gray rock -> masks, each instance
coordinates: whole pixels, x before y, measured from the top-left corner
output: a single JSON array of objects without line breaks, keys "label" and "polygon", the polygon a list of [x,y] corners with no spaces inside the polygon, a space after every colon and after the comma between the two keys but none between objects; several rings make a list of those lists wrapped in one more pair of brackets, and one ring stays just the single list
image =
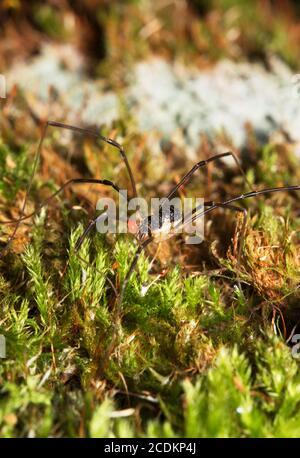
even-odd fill
[{"label": "gray rock", "polygon": [[[243,147],[246,141],[246,133],[245,124],[250,122],[259,139],[266,141],[275,130],[283,128],[295,142],[300,144],[300,77],[294,75],[280,60],[271,59],[272,72],[267,71],[262,65],[257,64],[222,61],[210,69],[203,70],[178,64],[171,64],[159,58],[154,58],[138,63],[128,78],[128,86],[123,93],[124,99],[135,118],[141,131],[149,132],[153,147],[153,138],[165,137],[183,146],[189,157],[195,157],[195,152],[200,142],[201,134],[206,134],[219,148],[225,147],[217,135],[224,130],[234,146]],[[79,122],[98,125],[109,124],[119,116],[119,98],[114,92],[105,90],[105,81],[88,79],[83,72],[83,59],[74,48],[68,45],[60,46],[46,45],[41,54],[28,63],[18,63],[9,72],[7,76],[8,87],[16,83],[24,89],[37,112],[42,111],[49,102],[49,86],[52,86],[57,94],[57,106],[48,112],[64,117],[66,122]]]}]

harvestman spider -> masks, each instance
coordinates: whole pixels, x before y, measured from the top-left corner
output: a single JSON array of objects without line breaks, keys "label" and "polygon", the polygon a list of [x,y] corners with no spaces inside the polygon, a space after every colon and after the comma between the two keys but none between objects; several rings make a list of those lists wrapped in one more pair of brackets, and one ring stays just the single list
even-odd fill
[{"label": "harvestman spider", "polygon": [[[177,229],[191,223],[218,208],[228,209],[242,214],[243,220],[237,256],[237,267],[239,265],[245,232],[247,215],[247,210],[237,206],[234,203],[250,198],[269,193],[300,190],[300,185],[268,188],[260,190],[252,190],[244,194],[234,197],[222,202],[207,201],[200,206],[194,208],[183,222],[182,217],[178,217],[175,212],[168,216],[164,210],[164,205],[182,186],[190,181],[193,174],[199,169],[208,165],[209,163],[228,156],[232,156],[242,175],[245,181],[251,189],[251,187],[239,162],[234,153],[228,151],[223,153],[217,154],[205,160],[200,161],[193,166],[183,177],[180,181],[169,193],[163,201],[159,208],[159,217],[153,220],[151,215],[143,219],[140,224],[136,226],[134,231],[136,239],[139,245],[134,255],[121,287],[118,299],[118,304],[121,305],[126,287],[135,268],[142,252],[152,241],[158,243],[161,239],[162,234],[169,238],[175,235]],[[41,138],[38,147],[29,184],[26,193],[21,210],[21,215],[19,219],[7,221],[0,221],[4,224],[16,224],[12,233],[1,254],[2,256],[9,247],[15,236],[21,222],[29,218],[35,214],[52,199],[67,187],[73,184],[99,184],[113,188],[116,192],[121,193],[120,189],[114,182],[104,179],[93,179],[77,178],[69,180],[54,193],[38,206],[36,210],[27,215],[24,214],[29,193],[31,188],[34,175],[35,174],[47,128],[51,126],[65,129],[89,136],[95,137],[109,144],[118,149],[122,159],[124,161],[130,180],[133,197],[137,197],[137,193],[136,186],[132,171],[125,152],[122,146],[114,140],[103,136],[94,130],[52,121],[48,121],[43,127]],[[85,238],[96,224],[99,217],[90,220],[83,233],[77,241],[74,252],[78,252]],[[165,226],[170,227],[170,218],[174,229],[168,235],[164,234]],[[237,276],[238,284],[240,285],[239,277]],[[203,210],[203,206],[208,208]]]}]

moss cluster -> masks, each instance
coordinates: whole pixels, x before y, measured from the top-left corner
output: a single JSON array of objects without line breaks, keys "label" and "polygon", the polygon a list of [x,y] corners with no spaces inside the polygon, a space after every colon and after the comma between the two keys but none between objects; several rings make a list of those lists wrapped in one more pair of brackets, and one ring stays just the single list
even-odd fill
[{"label": "moss cluster", "polygon": [[[136,270],[131,278],[121,307],[116,307],[115,289],[119,291],[136,246],[133,237],[120,235],[105,237],[95,233],[85,240],[78,255],[73,249],[94,207],[95,194],[88,187],[75,191],[68,190],[21,225],[9,250],[0,260],[0,334],[6,338],[7,354],[0,364],[0,437],[300,437],[300,375],[298,359],[292,356],[293,335],[299,331],[299,193],[285,193],[250,199],[241,203],[249,212],[240,265],[236,264],[240,226],[231,212],[219,209],[206,220],[206,241],[198,246],[185,246],[180,237],[163,245],[158,253],[155,246],[141,256]],[[8,55],[2,45],[10,32],[9,26],[0,31],[1,67],[9,64],[15,53],[26,56],[36,51],[36,44],[46,39],[81,41],[89,47],[85,51],[93,72],[108,76],[107,86],[117,88],[125,82],[130,64],[154,52],[204,65],[225,56],[236,59],[265,57],[274,51],[296,69],[299,59],[299,25],[291,2],[266,2],[196,1],[180,2],[182,10],[172,2],[143,2],[137,1],[115,2],[100,1],[96,10],[88,0],[82,2],[48,2],[6,2],[0,10],[10,22],[21,21],[25,35],[31,33],[31,40],[23,40],[20,49],[17,35]],[[0,118],[0,221],[18,217],[30,175],[39,134],[39,123],[25,95],[13,88]],[[111,155],[108,146],[99,145],[103,154],[96,154],[96,145],[85,139],[70,138],[63,143],[54,132],[47,137],[39,169],[34,179],[26,209],[28,214],[65,181],[75,176],[105,177],[127,186],[117,155]],[[137,133],[129,113],[124,113],[123,119],[103,134],[120,137],[129,154],[140,193],[144,196],[165,195],[190,165],[184,154],[172,145],[153,158],[144,134]],[[248,157],[244,164],[248,179],[256,189],[300,183],[300,175],[293,144],[288,140],[259,147],[249,129]],[[208,180],[200,173],[183,191],[217,200],[240,194],[247,189],[236,171],[224,165],[223,171],[216,166],[209,170]],[[11,226],[1,223],[1,250],[12,230]],[[242,292],[237,286],[237,273],[242,283]],[[170,173],[162,179],[167,166]]]},{"label": "moss cluster", "polygon": [[[212,229],[207,234],[208,242],[214,241],[210,250],[202,246],[182,249],[175,239],[157,257],[153,266],[153,250],[141,256],[136,271],[131,278],[121,308],[117,308],[112,284],[119,289],[136,247],[135,241],[129,236],[104,237],[96,233],[85,241],[78,255],[74,253],[74,246],[83,230],[85,217],[74,213],[68,199],[43,208],[30,222],[22,224],[10,251],[1,261],[0,299],[1,303],[0,332],[7,340],[7,358],[1,361],[1,398],[0,402],[1,436],[19,436],[174,436],[228,437],[241,436],[297,436],[299,432],[297,416],[299,375],[298,364],[285,340],[297,330],[299,269],[298,196],[283,194],[246,202],[249,214],[240,267],[236,262],[236,247],[239,225],[234,229],[235,216],[230,213],[211,215]],[[2,216],[16,216],[31,165],[23,157],[31,154],[31,144],[18,148],[2,143],[2,167],[9,165],[10,174],[2,179]],[[279,156],[275,145],[257,151],[256,165],[246,172],[256,188],[286,184],[298,180],[292,153]],[[224,183],[217,168],[213,172],[213,193],[239,194],[244,185],[231,174]],[[45,193],[45,184],[40,174],[35,177],[29,207],[33,208]],[[243,293],[236,286],[237,268],[243,285]],[[6,239],[10,229],[4,224],[2,240]],[[186,272],[188,259],[197,263]],[[115,173],[109,164],[107,173]],[[223,236],[228,229],[231,237]],[[200,188],[206,184],[200,180]]]}]

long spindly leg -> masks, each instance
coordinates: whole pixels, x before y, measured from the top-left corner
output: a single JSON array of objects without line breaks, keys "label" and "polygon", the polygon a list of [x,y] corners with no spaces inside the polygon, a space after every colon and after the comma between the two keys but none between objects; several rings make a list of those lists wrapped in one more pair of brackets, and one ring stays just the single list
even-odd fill
[{"label": "long spindly leg", "polygon": [[56,191],[52,194],[40,204],[38,206],[34,211],[20,218],[16,219],[8,220],[4,220],[0,221],[1,224],[13,224],[17,222],[21,222],[33,216],[38,212],[53,199],[65,189],[70,186],[75,184],[93,184],[104,185],[112,188],[119,193],[124,197],[121,190],[116,184],[109,180],[104,179],[104,180],[99,179],[79,178],[69,180],[65,183]]},{"label": "long spindly leg", "polygon": [[[119,308],[122,304],[124,295],[127,285],[134,270],[138,261],[139,257],[142,252],[148,245],[153,239],[152,235],[145,240],[145,241],[140,244],[135,253],[131,264],[125,277],[122,284],[119,296],[117,302]],[[97,221],[105,215],[105,212],[97,217],[89,221],[82,234],[77,241],[75,245],[75,253],[78,253],[82,244],[87,236],[97,223]],[[202,205],[209,207],[215,203],[211,201],[207,201]]]},{"label": "long spindly leg", "polygon": [[[10,246],[15,236],[19,226],[21,222],[31,217],[36,214],[39,210],[50,202],[54,198],[66,188],[73,184],[93,184],[104,185],[112,188],[119,193],[123,195],[120,189],[116,184],[109,180],[91,179],[79,178],[75,178],[77,179],[72,179],[68,181],[55,192],[41,203],[36,210],[27,215],[24,215],[24,210],[25,208],[23,203],[22,209],[23,215],[18,219],[14,220],[0,221],[1,224],[16,224],[13,231],[1,252],[0,253],[0,257],[6,253]],[[24,200],[24,201],[26,205],[26,201]]]},{"label": "long spindly leg", "polygon": [[[78,239],[75,244],[74,251],[75,255],[88,267],[90,267],[90,264],[84,259],[79,255],[79,251],[85,239],[93,228],[97,224],[98,220],[102,219],[107,216],[107,212],[105,212],[93,219],[91,219],[85,228],[82,234]],[[116,299],[118,297],[118,293],[116,288],[112,281],[108,276],[107,279],[111,286],[115,294]],[[96,267],[95,266],[95,270],[98,271]]]},{"label": "long spindly leg", "polygon": [[74,251],[76,254],[79,251],[85,239],[96,224],[99,217],[96,218],[89,221],[82,234],[78,239],[75,244]]},{"label": "long spindly leg", "polygon": [[143,250],[150,244],[153,239],[151,236],[148,238],[140,244],[135,253],[133,257],[132,261],[123,281],[118,299],[117,304],[117,308],[120,308],[122,304],[126,288],[131,277],[137,264],[139,258]]},{"label": "long spindly leg", "polygon": [[[195,220],[204,215],[211,212],[215,209],[221,206],[227,207],[231,204],[251,198],[254,198],[262,195],[280,192],[296,191],[300,191],[300,185],[290,185],[288,186],[267,188],[260,190],[247,192],[247,193],[237,196],[222,202],[217,203],[212,201],[201,204],[194,209],[186,218],[184,223],[185,225],[195,221]],[[206,206],[206,204],[210,207],[204,210],[203,211],[203,206]]]},{"label": "long spindly leg", "polygon": [[169,193],[166,197],[166,200],[171,198],[177,191],[178,189],[186,183],[189,182],[193,174],[199,169],[208,165],[209,163],[228,156],[232,156],[243,177],[245,182],[252,191],[252,187],[243,170],[241,166],[240,162],[237,157],[234,153],[229,151],[230,152],[221,153],[213,156],[205,160],[203,160],[197,163],[192,167],[190,171],[186,173],[180,181]]},{"label": "long spindly leg", "polygon": [[127,156],[123,147],[116,141],[110,138],[104,136],[100,134],[95,130],[88,128],[83,128],[67,124],[54,121],[47,121],[43,139],[45,136],[47,127],[49,126],[56,127],[69,130],[75,132],[89,136],[95,137],[111,145],[119,150],[121,157],[125,164],[130,180],[132,189],[133,197],[137,197],[136,185],[130,165]]},{"label": "long spindly leg", "polygon": [[120,292],[116,300],[113,312],[111,335],[110,342],[101,359],[100,364],[100,369],[103,369],[110,356],[113,352],[118,343],[122,317],[122,305],[125,291],[129,281],[132,275],[137,264],[139,258],[142,252],[151,241],[153,240],[151,236],[140,244],[135,253],[133,257],[132,261],[123,281]]},{"label": "long spindly leg", "polygon": [[261,190],[253,191],[248,192],[239,196],[234,197],[220,203],[211,202],[212,205],[207,209],[203,210],[203,205],[200,205],[194,209],[190,217],[186,219],[185,224],[188,224],[195,221],[196,219],[209,213],[219,207],[230,208],[236,211],[244,211],[244,221],[241,234],[241,242],[239,247],[238,256],[238,262],[240,261],[241,253],[242,248],[245,234],[246,220],[247,213],[245,209],[242,209],[233,205],[234,203],[251,198],[255,198],[263,195],[280,192],[296,191],[300,191],[300,185],[291,185],[289,186],[278,187],[270,188],[266,188]]},{"label": "long spindly leg", "polygon": [[[152,241],[152,237],[149,237],[139,245],[133,257],[129,268],[122,283],[121,287],[120,292],[117,299],[116,309],[120,308],[122,304],[125,291],[132,274],[135,268],[141,253],[148,245]],[[74,249],[75,253],[78,253],[85,239],[90,232],[101,218],[102,218],[106,215],[106,211],[104,213],[89,221],[82,234],[77,241]]]},{"label": "long spindly leg", "polygon": [[49,126],[56,127],[73,131],[82,134],[95,137],[113,146],[118,149],[127,169],[129,176],[131,184],[134,197],[138,196],[137,195],[136,186],[132,171],[125,152],[123,147],[119,143],[114,140],[104,136],[100,135],[97,131],[87,128],[83,128],[54,121],[47,121],[42,128],[42,132],[35,157],[31,174],[29,182],[21,209],[20,218],[15,221],[16,225],[12,233],[9,238],[7,243],[3,250],[0,253],[0,257],[4,255],[10,246],[16,234],[20,224],[23,220],[30,216],[24,217],[25,209],[32,185],[39,161],[44,140]]},{"label": "long spindly leg", "polygon": [[[119,294],[118,295],[114,285],[110,282],[116,296],[116,301],[114,309],[114,326],[113,335],[111,340],[111,344],[116,341],[118,331],[118,327],[117,323],[120,323],[121,315],[121,309],[125,292],[130,279],[135,269],[140,256],[143,250],[150,244],[153,239],[150,235],[149,237],[140,244],[136,250],[133,256],[131,263],[123,281],[121,287]],[[81,246],[84,240],[93,228],[97,223],[97,221],[105,215],[105,212],[97,217],[89,221],[81,236],[80,236],[75,245],[75,253],[84,263],[88,263],[78,255]]]},{"label": "long spindly leg", "polygon": [[[267,188],[260,190],[248,192],[244,194],[240,195],[219,203],[212,201],[203,203],[193,209],[193,211],[186,217],[185,224],[192,222],[197,218],[211,212],[212,211],[220,206],[220,204],[228,206],[228,205],[233,203],[251,198],[254,198],[262,195],[280,192],[296,191],[300,191],[300,185],[291,185],[289,186],[277,187],[271,188]],[[206,205],[210,207],[204,210],[203,211],[203,206],[207,206]]]},{"label": "long spindly leg", "polygon": [[[140,244],[135,253],[130,266],[122,284],[118,302],[118,303],[119,308],[122,304],[125,291],[131,276],[135,268],[141,253],[154,239],[152,235],[145,240]],[[211,201],[207,201],[205,202],[204,202],[203,206],[209,206],[209,207],[215,203]]]},{"label": "long spindly leg", "polygon": [[106,211],[102,213],[95,218],[90,220],[84,230],[82,234],[76,242],[75,245],[74,249],[75,255],[79,251],[85,239],[94,227],[95,226],[97,225],[98,221],[102,220],[108,216],[108,215],[107,211]]}]

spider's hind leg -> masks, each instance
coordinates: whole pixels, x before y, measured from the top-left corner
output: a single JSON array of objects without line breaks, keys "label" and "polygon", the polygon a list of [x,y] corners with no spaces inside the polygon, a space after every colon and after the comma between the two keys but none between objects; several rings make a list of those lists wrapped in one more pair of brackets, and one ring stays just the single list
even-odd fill
[{"label": "spider's hind leg", "polygon": [[180,181],[169,193],[166,197],[166,200],[171,198],[177,191],[180,188],[185,184],[189,182],[194,174],[197,170],[203,167],[208,167],[209,163],[217,161],[225,157],[231,156],[234,160],[243,178],[244,182],[250,188],[251,192],[255,192],[244,171],[237,156],[233,152],[229,151],[223,153],[217,154],[208,158],[208,159],[200,161],[193,166],[183,177]]},{"label": "spider's hind leg", "polygon": [[[124,162],[130,179],[133,195],[136,196],[136,186],[132,171],[123,147],[113,139],[103,136],[96,131],[88,128],[83,128],[54,121],[47,121],[42,126],[42,132],[34,159],[33,166],[29,181],[21,208],[20,217],[16,220],[12,221],[2,221],[2,224],[10,224],[15,223],[14,229],[4,247],[0,252],[0,258],[4,256],[13,242],[21,222],[36,213],[36,211],[29,215],[25,215],[26,206],[40,158],[43,145],[46,135],[48,127],[55,127],[68,130],[85,135],[95,137],[109,144],[118,149],[122,159]],[[55,196],[68,185],[72,183],[87,183],[90,181],[83,179],[74,179],[66,183],[61,188],[42,204],[38,207],[40,208],[46,204],[51,198]],[[101,182],[100,184],[111,186],[119,192],[119,188],[111,182],[107,180],[90,180],[91,183]]]}]

